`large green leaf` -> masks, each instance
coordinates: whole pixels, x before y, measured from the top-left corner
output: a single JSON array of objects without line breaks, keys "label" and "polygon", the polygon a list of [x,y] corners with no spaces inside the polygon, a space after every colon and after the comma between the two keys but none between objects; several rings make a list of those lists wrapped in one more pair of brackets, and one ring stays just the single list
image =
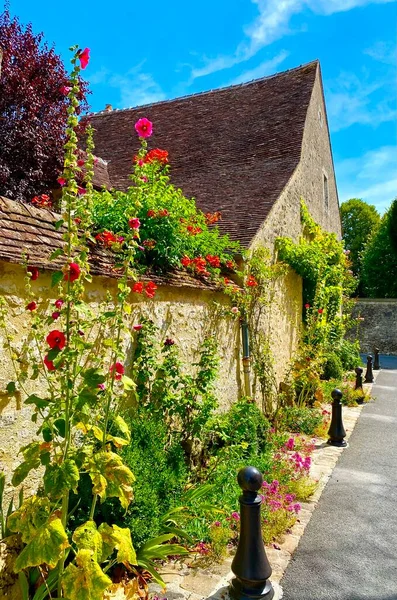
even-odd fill
[{"label": "large green leaf", "polygon": [[94,559],[92,551],[85,549],[81,549],[77,554],[75,558],[77,565],[70,563],[65,570],[62,579],[62,587],[64,592],[64,596],[69,600],[103,600],[103,596],[104,592],[112,583],[111,579],[103,572],[98,563]]},{"label": "large green leaf", "polygon": [[83,549],[92,551],[93,557],[97,562],[101,561],[103,553],[103,539],[101,533],[97,529],[95,522],[93,520],[89,520],[77,528],[74,533],[72,538],[79,550],[83,550]]},{"label": "large green leaf", "polygon": [[127,440],[129,441],[131,440],[130,429],[128,425],[124,419],[119,415],[117,415],[114,420],[113,422],[124,435]]},{"label": "large green leaf", "polygon": [[35,394],[31,394],[24,402],[24,404],[33,404],[39,409],[43,409],[47,407],[50,402],[50,399],[45,399],[40,397]]},{"label": "large green leaf", "polygon": [[132,483],[136,480],[129,468],[124,465],[120,457],[116,453],[103,451],[94,455],[88,462],[87,468],[93,484],[93,493],[98,495],[102,501],[110,497],[118,497],[123,508],[127,508],[133,497]]},{"label": "large green leaf", "polygon": [[132,544],[131,533],[128,528],[121,528],[116,525],[110,526],[103,522],[98,529],[103,539],[103,550],[102,561],[109,557],[109,556],[115,547],[117,550],[117,561],[128,567],[130,565],[137,565],[137,559],[135,550]]},{"label": "large green leaf", "polygon": [[41,528],[36,530],[35,535],[18,556],[15,562],[14,571],[18,572],[29,567],[45,564],[54,569],[62,555],[63,550],[69,546],[68,538],[61,521],[58,517],[44,524]]},{"label": "large green leaf", "polygon": [[57,464],[49,464],[46,468],[44,476],[44,488],[46,493],[53,499],[58,499],[62,497],[63,493],[67,490],[71,490],[76,493],[77,491],[77,486],[80,477],[78,469],[74,460],[68,459],[59,465]]},{"label": "large green leaf", "polygon": [[20,464],[15,470],[13,474],[12,481],[13,486],[17,486],[21,484],[28,475],[30,471],[39,467],[41,463],[40,458],[38,458],[32,461],[25,461]]},{"label": "large green leaf", "polygon": [[98,369],[94,368],[88,368],[82,375],[85,382],[87,386],[93,388],[93,389],[97,388],[98,385],[105,382],[106,378],[102,373],[100,373]]},{"label": "large green leaf", "polygon": [[51,511],[50,506],[49,498],[41,498],[34,495],[26,499],[17,510],[10,515],[8,519],[8,526],[11,531],[21,533],[23,542],[28,543],[34,536],[39,528],[46,524],[48,520]]}]

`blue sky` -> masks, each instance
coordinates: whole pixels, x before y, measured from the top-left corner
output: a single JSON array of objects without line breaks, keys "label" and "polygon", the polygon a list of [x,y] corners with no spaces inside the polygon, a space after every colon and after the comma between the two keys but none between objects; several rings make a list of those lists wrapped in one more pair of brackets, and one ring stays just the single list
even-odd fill
[{"label": "blue sky", "polygon": [[291,68],[318,58],[321,63],[340,200],[355,196],[375,204],[382,213],[397,195],[396,44],[397,0],[203,0],[193,3],[182,0],[153,0],[145,3],[132,0],[97,0],[93,2],[61,3],[70,7],[70,13],[52,0],[11,0],[11,13],[19,16],[23,23],[32,22],[35,31],[43,31],[48,42],[53,42],[58,53],[68,60],[68,47],[75,43],[91,49],[91,61],[85,72],[93,92],[90,100],[92,111],[102,110],[108,102],[115,108],[129,107],[239,83]]}]

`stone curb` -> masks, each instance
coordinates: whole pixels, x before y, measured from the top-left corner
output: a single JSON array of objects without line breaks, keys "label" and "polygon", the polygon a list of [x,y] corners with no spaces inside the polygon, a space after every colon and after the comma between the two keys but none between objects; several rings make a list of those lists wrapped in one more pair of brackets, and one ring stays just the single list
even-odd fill
[{"label": "stone curb", "polygon": [[[285,535],[284,541],[277,545],[277,549],[271,545],[266,545],[266,553],[272,568],[272,574],[271,579],[275,592],[274,600],[282,599],[282,590],[280,582],[317,505],[324,489],[344,449],[328,445],[324,438],[317,438],[316,447],[312,455],[312,463],[309,476],[318,481],[317,489],[307,502],[301,503],[302,509],[299,514],[299,519],[292,528],[290,533]],[[168,565],[162,575],[168,586],[163,594],[159,585],[151,585],[150,590],[158,595],[159,600],[229,600],[228,587],[231,580],[234,576],[230,569],[232,558],[228,557],[219,565],[214,565],[209,570],[199,569],[190,569],[183,565]],[[364,405],[354,407],[343,407],[343,421],[346,432],[346,441],[348,441],[358,420]],[[365,391],[371,393],[373,384],[365,384]],[[374,371],[375,380],[380,371]]]}]

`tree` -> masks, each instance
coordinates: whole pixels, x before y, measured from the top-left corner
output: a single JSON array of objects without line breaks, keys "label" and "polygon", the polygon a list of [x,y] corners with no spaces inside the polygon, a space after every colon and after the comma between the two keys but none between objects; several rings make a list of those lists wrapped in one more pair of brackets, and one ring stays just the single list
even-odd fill
[{"label": "tree", "polygon": [[[42,43],[43,34],[34,34],[30,25],[23,27],[17,18],[12,18],[6,9],[0,16],[0,47],[3,51],[3,57],[0,84],[0,194],[16,200],[29,201],[35,196],[50,189],[54,184],[62,169],[63,149],[67,114],[69,78],[61,59],[53,49]],[[86,83],[81,81],[81,97],[83,109],[87,108],[85,100],[87,89]]]},{"label": "tree", "polygon": [[379,227],[371,236],[362,255],[361,272],[363,287],[364,291],[368,297],[389,298],[397,298],[397,252],[395,234],[395,225],[397,213],[397,197],[387,212],[383,217]]},{"label": "tree", "polygon": [[340,208],[342,225],[342,232],[346,250],[350,251],[350,258],[354,274],[360,277],[361,255],[371,234],[380,223],[380,216],[374,205],[368,204],[362,200],[357,198],[353,198],[341,204]]}]

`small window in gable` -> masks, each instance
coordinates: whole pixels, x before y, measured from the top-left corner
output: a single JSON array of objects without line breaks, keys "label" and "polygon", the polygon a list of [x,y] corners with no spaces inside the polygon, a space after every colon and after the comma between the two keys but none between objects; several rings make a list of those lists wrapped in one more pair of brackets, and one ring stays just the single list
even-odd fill
[{"label": "small window in gable", "polygon": [[329,193],[328,178],[324,172],[323,175],[323,188],[324,204],[326,212],[328,212],[329,208]]}]

